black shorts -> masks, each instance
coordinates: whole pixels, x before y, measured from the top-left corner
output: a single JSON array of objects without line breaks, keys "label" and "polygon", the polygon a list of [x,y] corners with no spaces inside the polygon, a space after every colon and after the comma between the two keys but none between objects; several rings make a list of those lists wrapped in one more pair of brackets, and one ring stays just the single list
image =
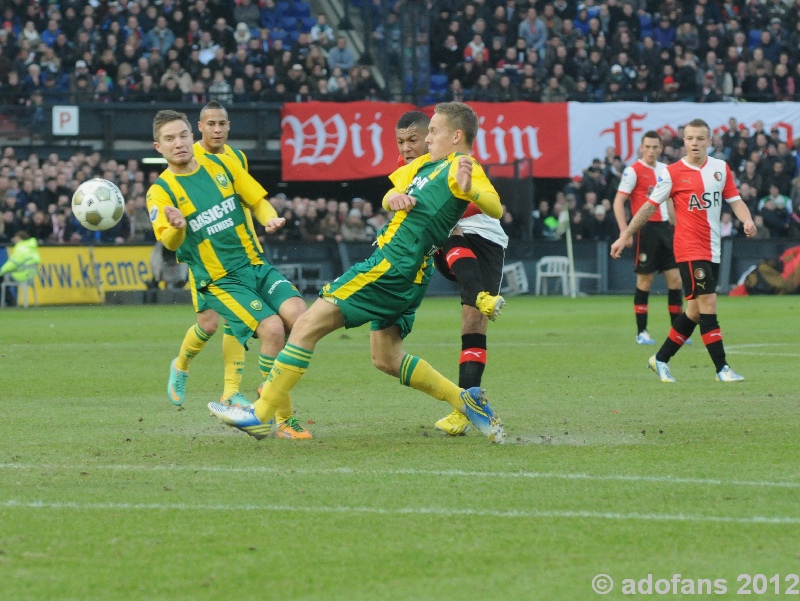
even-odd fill
[{"label": "black shorts", "polygon": [[720,265],[709,261],[689,261],[679,263],[678,266],[682,280],[686,300],[695,299],[699,295],[715,294]]},{"label": "black shorts", "polygon": [[637,234],[635,250],[635,259],[634,272],[638,274],[650,274],[676,268],[677,266],[673,250],[673,243],[674,227],[668,222],[647,222]]},{"label": "black shorts", "polygon": [[[499,294],[502,278],[505,249],[500,245],[490,241],[477,234],[466,233],[462,235],[466,241],[466,245],[475,255],[478,261],[481,289],[495,295]],[[438,271],[448,279],[457,282],[457,280],[447,264],[444,256],[444,252],[440,250],[434,256],[434,263]],[[463,284],[458,284],[463,304],[470,304],[474,301],[468,298],[468,293]]]}]

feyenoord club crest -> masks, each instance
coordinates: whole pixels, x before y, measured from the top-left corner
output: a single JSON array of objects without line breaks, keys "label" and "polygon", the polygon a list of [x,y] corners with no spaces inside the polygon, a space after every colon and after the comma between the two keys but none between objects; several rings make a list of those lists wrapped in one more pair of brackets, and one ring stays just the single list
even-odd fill
[{"label": "feyenoord club crest", "polygon": [[694,271],[694,276],[696,280],[700,280],[704,279],[706,274],[705,273],[704,269],[700,268],[696,268]]},{"label": "feyenoord club crest", "polygon": [[720,181],[722,180],[722,176],[721,172],[717,172],[719,171],[715,172],[714,173],[714,178],[716,181]]},{"label": "feyenoord club crest", "polygon": [[648,258],[646,253],[640,253],[638,258],[639,262],[641,262],[643,263],[647,261],[647,257]]}]

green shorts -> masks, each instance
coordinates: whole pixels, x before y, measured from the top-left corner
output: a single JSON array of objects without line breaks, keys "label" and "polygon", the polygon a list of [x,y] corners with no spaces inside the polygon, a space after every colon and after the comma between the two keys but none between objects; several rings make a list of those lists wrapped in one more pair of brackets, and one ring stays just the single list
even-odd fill
[{"label": "green shorts", "polygon": [[209,309],[209,308],[203,294],[198,292],[196,289],[195,282],[191,270],[189,270],[188,275],[189,279],[188,286],[191,292],[191,297],[195,312],[198,313]]},{"label": "green shorts", "polygon": [[320,297],[337,305],[343,313],[346,328],[357,327],[369,322],[372,330],[381,330],[397,324],[400,328],[402,337],[405,338],[412,330],[416,311],[423,299],[432,273],[432,263],[418,276],[416,284],[404,276],[386,259],[381,251],[377,250],[366,260],[355,265],[334,281],[326,285],[320,292]]},{"label": "green shorts", "polygon": [[198,306],[202,303],[208,308],[212,309],[228,321],[234,336],[245,346],[262,320],[278,313],[282,303],[292,297],[302,297],[295,286],[273,267],[267,264],[246,266],[215,281],[202,291],[198,291]]}]

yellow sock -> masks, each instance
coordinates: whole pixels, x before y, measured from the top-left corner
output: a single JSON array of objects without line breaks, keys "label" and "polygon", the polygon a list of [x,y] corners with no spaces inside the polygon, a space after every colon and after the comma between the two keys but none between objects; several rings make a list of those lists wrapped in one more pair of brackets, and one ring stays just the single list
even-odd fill
[{"label": "yellow sock", "polygon": [[254,406],[255,414],[261,422],[265,422],[276,417],[277,413],[283,409],[291,409],[291,399],[290,392],[307,370],[313,352],[287,343],[286,347],[280,352],[262,390],[261,396]]},{"label": "yellow sock", "polygon": [[189,363],[203,348],[210,337],[198,324],[194,324],[187,332],[182,342],[179,354],[176,360],[175,367],[182,371],[188,371],[189,367]]},{"label": "yellow sock", "polygon": [[237,339],[233,334],[229,325],[225,324],[223,328],[222,353],[224,366],[224,386],[222,399],[226,399],[235,393],[239,392],[245,360],[245,348]]},{"label": "yellow sock", "polygon": [[424,360],[406,353],[402,360],[400,371],[400,380],[402,384],[423,392],[437,399],[447,402],[456,409],[463,412],[463,402],[460,396],[462,389],[458,386],[443,376]]},{"label": "yellow sock", "polygon": [[[259,367],[262,375],[265,380],[268,379],[275,362],[275,358],[261,353],[259,356]],[[290,399],[287,399],[287,402],[280,406],[275,415],[275,419],[277,423],[285,421],[293,416],[293,410]]]}]

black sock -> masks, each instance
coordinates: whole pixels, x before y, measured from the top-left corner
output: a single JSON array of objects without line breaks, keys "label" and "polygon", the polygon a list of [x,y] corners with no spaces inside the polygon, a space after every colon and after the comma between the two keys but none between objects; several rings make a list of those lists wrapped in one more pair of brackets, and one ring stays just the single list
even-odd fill
[{"label": "black sock", "polygon": [[460,356],[459,373],[459,387],[464,388],[478,387],[481,385],[482,375],[486,366],[487,350],[487,338],[485,334],[474,334],[462,334],[462,351]]},{"label": "black sock", "polygon": [[726,365],[726,357],[720,328],[716,314],[700,314],[700,329],[703,341],[709,354],[713,360],[717,373]]},{"label": "black sock", "polygon": [[682,312],[682,296],[683,294],[681,289],[668,289],[668,310],[670,315],[671,323],[674,323],[676,319]]},{"label": "black sock", "polygon": [[697,324],[687,317],[684,311],[676,317],[673,323],[668,336],[656,355],[657,361],[667,362],[678,352],[688,338],[690,338]]},{"label": "black sock", "polygon": [[634,294],[634,307],[638,334],[647,329],[648,311],[649,291],[645,291],[637,288]]}]

